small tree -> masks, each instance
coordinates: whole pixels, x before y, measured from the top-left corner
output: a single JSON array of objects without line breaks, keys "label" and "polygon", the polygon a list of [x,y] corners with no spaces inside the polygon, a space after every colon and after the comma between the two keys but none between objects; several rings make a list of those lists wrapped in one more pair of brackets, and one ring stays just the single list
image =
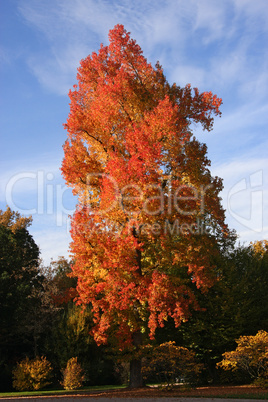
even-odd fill
[{"label": "small tree", "polygon": [[45,357],[37,358],[30,360],[27,356],[27,358],[18,363],[16,367],[13,371],[13,387],[19,391],[30,390],[38,390],[50,384],[50,380],[52,372],[52,367],[50,362]]},{"label": "small tree", "polygon": [[189,384],[194,384],[202,368],[202,365],[196,362],[195,353],[186,348],[174,345],[176,343],[171,341],[162,344],[154,348],[151,346],[147,348],[148,350],[149,355],[142,369],[143,373],[146,378],[156,378],[158,382],[170,388],[172,388],[176,382],[185,382]]},{"label": "small tree", "polygon": [[224,353],[223,355],[224,359],[220,362],[216,366],[221,367],[225,370],[230,370],[234,371],[240,369],[248,373],[253,380],[255,384],[264,385],[268,386],[268,333],[261,330],[254,336],[242,336],[236,341],[238,346],[234,351]]},{"label": "small tree", "polygon": [[77,357],[74,357],[68,360],[66,369],[63,372],[63,376],[64,378],[62,384],[64,388],[64,389],[71,390],[81,388],[84,380],[83,370],[81,366],[77,361]]}]

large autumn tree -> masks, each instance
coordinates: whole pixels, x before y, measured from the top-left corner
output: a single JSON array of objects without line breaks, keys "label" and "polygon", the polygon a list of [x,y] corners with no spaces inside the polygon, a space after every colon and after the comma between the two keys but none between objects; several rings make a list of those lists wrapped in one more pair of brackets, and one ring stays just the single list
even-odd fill
[{"label": "large autumn tree", "polygon": [[[92,307],[95,325],[93,332],[97,344],[105,343],[108,339],[117,340],[121,349],[132,346],[137,352],[144,339],[153,338],[156,328],[163,326],[168,317],[173,317],[176,327],[188,317],[191,309],[198,308],[194,292],[195,287],[205,290],[212,284],[213,256],[218,252],[228,233],[219,196],[222,186],[222,180],[211,176],[206,146],[198,142],[192,135],[191,124],[201,123],[204,130],[211,130],[213,125],[213,115],[220,115],[221,99],[209,92],[202,93],[188,85],[182,88],[168,83],[159,64],[154,67],[148,63],[139,47],[122,25],[118,25],[109,32],[110,46],[101,46],[98,53],[93,53],[81,61],[77,77],[78,83],[70,92],[70,113],[65,126],[68,132],[68,138],[64,146],[65,155],[62,165],[62,173],[67,183],[80,198],[72,220],[71,234],[72,238],[71,249],[74,261],[73,273],[78,279],[78,302]],[[130,366],[130,387],[142,386],[142,378],[140,373],[141,361],[134,353]]]}]

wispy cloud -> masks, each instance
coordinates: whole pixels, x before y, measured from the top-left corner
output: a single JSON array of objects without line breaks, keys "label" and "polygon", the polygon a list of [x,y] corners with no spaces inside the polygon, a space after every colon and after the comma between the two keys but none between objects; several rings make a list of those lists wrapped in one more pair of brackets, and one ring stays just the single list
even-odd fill
[{"label": "wispy cloud", "polygon": [[214,2],[210,0],[202,0],[198,2],[195,2],[196,8],[195,7],[196,12],[195,19],[193,26],[194,31],[199,31],[201,40],[205,46],[220,39],[227,34],[227,37],[231,33],[230,31],[226,32],[226,20],[228,17],[226,11],[226,2]]},{"label": "wispy cloud", "polygon": [[[75,82],[76,72],[80,60],[99,48],[101,42],[107,45],[109,29],[121,22],[142,47],[144,54],[152,64],[159,60],[169,81],[184,86],[187,82],[204,90],[211,90],[223,99],[223,117],[215,121],[215,132],[203,134],[196,128],[197,137],[208,144],[209,154],[213,162],[211,171],[224,179],[223,201],[230,226],[238,229],[242,239],[255,240],[267,235],[267,223],[261,208],[256,207],[255,223],[262,222],[263,231],[256,231],[250,217],[253,192],[262,192],[264,208],[268,209],[265,199],[267,195],[267,161],[265,153],[268,145],[265,132],[268,114],[267,91],[267,68],[268,52],[266,41],[268,13],[267,0],[228,0],[217,2],[213,0],[162,0],[157,2],[151,0],[43,0],[25,0],[17,3],[22,20],[27,24],[43,45],[39,48],[27,44],[27,52],[20,53],[20,58],[24,57],[33,75],[39,82],[41,86],[53,94],[66,96],[69,90]],[[70,201],[63,205],[64,215],[53,206],[53,214],[35,215],[33,227],[34,235],[42,247],[43,255],[48,259],[67,252],[69,238],[66,232],[66,227],[54,229],[53,225],[62,218],[65,226]],[[65,188],[58,169],[60,161],[56,161],[54,166],[34,161],[28,165],[17,163],[15,170],[12,166],[0,175],[0,189],[4,192],[8,180],[18,173],[44,171],[45,184],[55,190],[58,184]],[[15,199],[23,206],[23,195],[27,191],[35,200],[37,188],[35,179],[27,178],[16,183]],[[18,55],[4,49],[0,55],[8,63]],[[257,188],[251,186],[257,172],[261,172],[262,184]],[[55,180],[48,180],[48,173],[54,174]],[[67,191],[61,195],[63,200],[68,198]],[[255,202],[261,202],[260,196]],[[33,207],[37,205],[34,200]]]},{"label": "wispy cloud", "polygon": [[[233,0],[217,3],[212,0],[202,0],[198,2],[191,0],[187,2],[171,0],[155,4],[153,0],[143,1],[137,0],[131,3],[127,0],[111,1],[101,0],[97,2],[92,0],[55,0],[39,1],[27,0],[19,5],[20,11],[27,23],[42,33],[49,43],[45,54],[33,54],[29,60],[29,64],[42,85],[46,86],[51,90],[61,94],[74,83],[75,71],[80,59],[86,56],[102,42],[107,43],[107,33],[116,23],[123,23],[141,45],[146,55],[150,56],[152,63],[158,59],[164,64],[170,74],[181,77],[181,80],[203,82],[205,78],[221,82],[224,86],[228,80],[230,86],[236,78],[241,79],[241,71],[244,71],[247,61],[247,48],[254,39],[252,33],[252,25],[256,24],[257,19],[264,22],[263,15],[265,11],[260,7],[260,3],[265,4],[262,0],[255,2],[241,2]],[[204,60],[206,47],[213,45],[217,44],[215,59],[205,62],[206,66],[199,64],[198,56],[201,46]],[[231,49],[225,45],[229,41],[231,46],[233,37],[242,34],[237,30],[240,24],[243,28],[243,36],[240,49]],[[244,22],[245,15],[249,23],[247,27]],[[199,39],[196,43],[192,40],[194,35]],[[211,71],[206,71],[209,63]],[[230,12],[230,6],[233,11],[231,16]],[[173,74],[176,69],[178,74]]]},{"label": "wispy cloud", "polygon": [[76,199],[72,194],[71,188],[66,186],[60,173],[59,164],[49,161],[55,158],[36,158],[26,161],[22,160],[17,162],[16,166],[8,166],[5,163],[5,169],[1,169],[0,178],[0,202],[2,209],[7,205],[25,216],[33,215],[32,216],[36,225],[42,224],[43,228],[51,226],[57,227],[66,226],[66,219],[74,210]]},{"label": "wispy cloud", "polygon": [[47,265],[52,257],[54,259],[61,255],[68,257],[68,245],[70,241],[70,224],[69,217],[74,211],[76,202],[76,198],[72,195],[71,189],[65,185],[63,180],[60,175],[59,166],[54,155],[44,155],[43,158],[34,158],[26,160],[20,159],[15,166],[10,162],[9,166],[5,164],[4,169],[0,169],[0,209],[5,209],[7,205],[24,216],[32,216],[33,220],[32,224],[29,229],[40,249],[44,261]]},{"label": "wispy cloud", "polygon": [[0,46],[0,59],[1,65],[8,64],[6,65],[10,65],[11,63],[11,58],[9,54],[10,52],[6,50],[3,46]]},{"label": "wispy cloud", "polygon": [[230,162],[216,165],[212,167],[212,173],[217,176],[224,178],[224,188],[221,194],[223,206],[226,211],[226,216],[229,226],[236,229],[240,237],[240,241],[246,241],[261,240],[268,237],[268,217],[265,212],[268,210],[268,158],[253,157],[249,152],[248,155],[244,155]]},{"label": "wispy cloud", "polygon": [[54,222],[51,222],[51,225],[40,225],[40,222],[37,222],[34,220],[32,225],[29,230],[34,239],[36,243],[39,247],[41,252],[41,257],[45,265],[47,265],[50,263],[51,259],[56,260],[59,256],[63,256],[69,259],[69,244],[71,240],[69,229],[69,223],[63,228],[55,227]]}]

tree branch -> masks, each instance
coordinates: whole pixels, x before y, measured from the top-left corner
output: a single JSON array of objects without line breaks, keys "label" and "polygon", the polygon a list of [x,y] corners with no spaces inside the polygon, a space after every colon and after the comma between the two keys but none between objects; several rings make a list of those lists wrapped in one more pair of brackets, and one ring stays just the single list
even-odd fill
[{"label": "tree branch", "polygon": [[89,136],[89,137],[93,139],[101,145],[102,145],[103,148],[106,153],[108,152],[107,148],[104,145],[102,141],[95,137],[86,130],[81,128],[80,127],[79,131],[83,132]]}]

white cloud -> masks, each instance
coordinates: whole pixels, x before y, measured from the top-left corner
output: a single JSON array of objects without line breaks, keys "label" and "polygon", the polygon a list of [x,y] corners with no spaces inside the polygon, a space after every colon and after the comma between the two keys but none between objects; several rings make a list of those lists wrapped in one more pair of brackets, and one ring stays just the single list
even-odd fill
[{"label": "white cloud", "polygon": [[51,53],[54,55],[48,58],[44,55],[37,56],[36,54],[29,57],[28,61],[29,67],[43,87],[46,88],[53,93],[66,96],[76,81],[76,70],[79,65],[80,60],[86,56],[88,50],[86,47],[77,45],[78,46],[72,46],[65,48],[56,49]]},{"label": "white cloud", "polygon": [[268,63],[264,62],[262,67],[257,69],[259,71],[253,70],[243,81],[243,85],[241,85],[239,89],[239,93],[241,98],[245,99],[245,97],[249,97],[251,99],[256,99],[266,102],[267,100],[268,78],[268,73],[267,75],[268,67]]},{"label": "white cloud", "polygon": [[[62,224],[64,217],[73,212],[75,201],[70,188],[66,186],[63,179],[59,168],[60,164],[50,155],[43,155],[43,157],[35,158],[26,161],[24,160],[17,161],[16,166],[6,163],[2,165],[0,177],[0,186],[1,194],[0,201],[4,208],[7,203],[13,209],[26,216],[32,215],[34,219],[39,219],[43,216],[53,219],[55,226]],[[44,225],[49,224],[44,220]],[[52,163],[48,161],[55,161]]]},{"label": "white cloud", "polygon": [[[221,118],[217,123],[217,132],[232,135],[239,130],[242,136],[246,129],[250,129],[254,135],[254,130],[264,123],[263,117],[268,116],[268,103],[259,105],[259,104],[254,103],[255,99],[253,97],[253,102],[249,102],[245,104],[238,104],[236,108],[232,111],[229,110],[227,115]],[[255,143],[258,144],[258,142]]]},{"label": "white cloud", "polygon": [[226,3],[222,2],[217,2],[209,0],[203,0],[196,2],[196,19],[192,29],[196,30],[202,30],[205,32],[201,37],[202,42],[207,45],[208,44],[219,39],[224,35],[226,35]]},{"label": "white cloud", "polygon": [[2,46],[0,46],[0,59],[2,67],[4,65],[10,65],[11,63],[11,61],[10,52]]},{"label": "white cloud", "polygon": [[205,83],[205,79],[206,73],[202,68],[194,67],[194,66],[182,64],[174,68],[170,78],[171,78],[171,82],[175,82],[179,85],[184,86],[189,83],[194,87],[204,87]]},{"label": "white cloud", "polygon": [[268,30],[267,22],[268,16],[268,9],[266,0],[259,0],[255,1],[247,0],[233,0],[233,5],[234,5],[237,16],[244,20],[246,26],[251,34],[256,34],[260,30]]},{"label": "white cloud", "polygon": [[[146,56],[154,63],[158,59],[173,77],[178,75],[173,71],[176,64],[178,72],[186,82],[219,82],[223,85],[232,85],[237,78],[242,85],[248,80],[250,74],[244,75],[247,64],[247,47],[256,38],[252,33],[252,25],[259,18],[264,26],[262,10],[258,4],[263,1],[254,2],[229,0],[222,2],[216,2],[212,0],[191,0],[187,2],[174,0],[156,3],[152,0],[144,1],[138,0],[131,2],[127,0],[111,1],[101,0],[97,2],[93,0],[41,0],[37,3],[32,0],[25,0],[19,7],[21,14],[28,23],[43,34],[48,46],[47,51],[43,54],[33,54],[29,61],[29,66],[37,77],[40,83],[56,93],[63,94],[73,85],[79,61],[93,51],[98,49],[100,42],[108,43],[107,33],[116,23],[123,23],[142,47]],[[195,43],[196,49],[191,50],[197,53],[202,46],[205,60],[207,47],[218,41],[218,45],[214,60],[207,60],[206,65],[198,64],[194,53],[189,61],[189,43]],[[240,34],[239,29],[240,25],[243,29],[238,48],[230,48],[233,36]],[[248,27],[243,20],[245,15],[251,22]],[[258,76],[263,73],[259,69]],[[230,9],[234,12],[230,16]]]},{"label": "white cloud", "polygon": [[268,103],[259,105],[258,103],[250,102],[246,104],[238,104],[232,110],[232,105],[228,105],[223,98],[223,112],[222,118],[216,118],[213,131],[209,132],[203,132],[199,126],[195,129],[194,133],[201,142],[205,142],[208,146],[208,152],[214,166],[220,164],[224,164],[228,170],[228,163],[232,164],[236,160],[244,160],[262,158],[266,156],[268,145],[267,137],[264,128],[268,113]]},{"label": "white cloud", "polygon": [[[178,6],[176,1],[159,2],[156,8],[155,1],[136,1],[132,3],[126,0],[111,2],[101,0],[97,2],[92,0],[87,1],[81,0],[51,0],[35,2],[31,0],[27,0],[18,7],[23,17],[35,30],[39,30],[47,42],[47,50],[42,54],[34,52],[28,61],[29,66],[41,84],[60,95],[73,85],[76,72],[80,59],[99,48],[100,42],[108,43],[108,32],[115,24],[122,23],[142,47],[146,56],[152,57],[152,64],[158,60],[170,62],[178,53],[179,48],[185,41],[187,36],[185,27],[191,19],[194,6],[191,2],[186,7],[183,2]],[[159,53],[154,61],[153,51],[157,48]],[[162,50],[158,46],[165,44],[167,50]],[[171,47],[175,44],[175,50]]]},{"label": "white cloud", "polygon": [[218,55],[213,61],[211,67],[214,73],[214,80],[221,82],[221,85],[232,85],[234,81],[241,80],[241,72],[243,72],[246,61],[245,49],[240,47],[231,51],[226,54],[226,53],[220,57]]},{"label": "white cloud", "polygon": [[268,216],[264,214],[268,209],[268,158],[263,158],[253,157],[250,153],[230,162],[216,166],[212,166],[212,173],[224,179],[224,188],[221,194],[223,207],[226,211],[226,218],[230,228],[236,229],[240,237],[240,241],[248,241],[261,240],[268,237],[267,226],[268,228]]},{"label": "white cloud", "polygon": [[[33,220],[32,224],[29,229],[36,243],[40,246],[41,256],[45,263],[49,264],[51,258],[55,259],[59,256],[63,255],[68,258],[68,251],[70,239],[70,224],[68,216],[73,214],[75,206],[76,199],[72,194],[71,189],[64,184],[55,156],[49,155],[43,155],[43,157],[36,157],[29,160],[22,160],[16,161],[15,167],[13,162],[2,164],[0,172],[0,209],[5,210],[7,205],[24,216],[32,216]],[[53,159],[53,163],[49,162]]]},{"label": "white cloud", "polygon": [[36,243],[39,247],[41,252],[41,257],[45,265],[49,264],[51,259],[56,260],[59,256],[63,256],[69,259],[69,246],[71,239],[69,231],[65,230],[69,228],[69,225],[64,228],[56,228],[53,224],[49,227],[40,230],[37,226],[34,219],[33,224],[29,229],[29,231],[33,237]]}]

